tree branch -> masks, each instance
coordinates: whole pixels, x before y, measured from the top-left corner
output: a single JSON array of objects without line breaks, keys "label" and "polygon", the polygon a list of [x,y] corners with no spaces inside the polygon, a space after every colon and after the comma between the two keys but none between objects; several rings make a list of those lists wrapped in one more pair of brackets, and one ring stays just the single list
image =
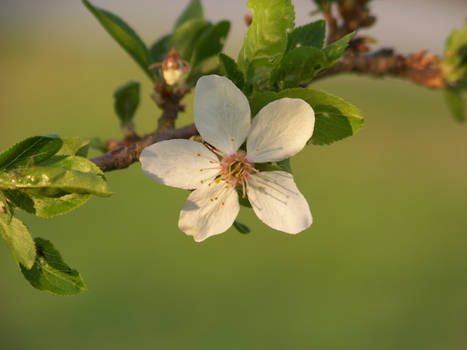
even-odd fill
[{"label": "tree branch", "polygon": [[133,163],[139,160],[139,157],[143,149],[154,143],[171,139],[186,139],[198,134],[194,125],[195,124],[191,124],[177,129],[165,128],[159,130],[152,134],[147,135],[137,141],[132,142],[125,145],[123,141],[108,152],[90,160],[94,163],[104,172],[125,168],[129,166]]},{"label": "tree branch", "polygon": [[429,88],[441,89],[446,87],[446,83],[443,77],[440,66],[440,61],[436,56],[432,55],[426,56],[426,51],[421,51],[411,55],[405,56],[395,53],[393,49],[384,48],[374,52],[368,53],[364,53],[349,51],[337,65],[318,76],[316,79],[318,79],[346,72],[364,74],[376,77],[390,76],[408,79]]}]

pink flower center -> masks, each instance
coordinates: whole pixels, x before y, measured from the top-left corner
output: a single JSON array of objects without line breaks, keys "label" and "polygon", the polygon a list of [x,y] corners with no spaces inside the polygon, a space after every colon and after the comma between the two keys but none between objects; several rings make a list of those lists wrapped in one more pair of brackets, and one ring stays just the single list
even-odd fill
[{"label": "pink flower center", "polygon": [[237,153],[225,156],[220,162],[221,168],[220,173],[222,178],[227,182],[236,186],[240,186],[244,187],[246,183],[248,176],[255,170],[252,163],[247,159],[245,152],[240,150]]}]

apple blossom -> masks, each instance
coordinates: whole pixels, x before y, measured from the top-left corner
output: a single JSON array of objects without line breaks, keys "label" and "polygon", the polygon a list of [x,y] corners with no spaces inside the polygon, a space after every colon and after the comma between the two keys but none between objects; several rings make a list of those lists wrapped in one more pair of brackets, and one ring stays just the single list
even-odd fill
[{"label": "apple blossom", "polygon": [[291,157],[303,149],[313,132],[315,118],[313,109],[304,101],[300,99],[283,98],[272,102],[263,107],[251,123],[249,103],[244,94],[227,78],[215,75],[201,77],[196,85],[194,105],[194,118],[196,127],[206,144],[184,139],[176,139],[159,142],[144,149],[140,158],[143,170],[149,177],[162,184],[189,190],[193,190],[182,208],[179,219],[179,228],[199,242],[211,236],[225,232],[234,222],[240,208],[237,188],[246,196],[259,219],[274,229],[293,234],[303,231],[312,224],[312,218],[307,201],[298,190],[291,174],[284,171],[260,171],[255,168],[255,163],[262,163],[280,161]]}]

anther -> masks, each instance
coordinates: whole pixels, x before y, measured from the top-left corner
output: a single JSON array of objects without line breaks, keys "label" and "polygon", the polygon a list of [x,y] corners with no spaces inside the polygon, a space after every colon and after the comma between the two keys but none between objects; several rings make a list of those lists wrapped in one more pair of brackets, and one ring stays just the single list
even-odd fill
[{"label": "anther", "polygon": [[200,180],[200,183],[203,184],[205,182],[202,180]]},{"label": "anther", "polygon": [[213,198],[216,200],[218,200],[218,197]]},{"label": "anther", "polygon": [[259,148],[256,148],[255,151],[259,151]]},{"label": "anther", "polygon": [[213,198],[210,198],[210,201],[213,202],[214,201]]},{"label": "anther", "polygon": [[197,156],[200,157],[200,153],[197,153]]},{"label": "anther", "polygon": [[234,142],[235,140],[235,138],[231,138],[231,141]]}]

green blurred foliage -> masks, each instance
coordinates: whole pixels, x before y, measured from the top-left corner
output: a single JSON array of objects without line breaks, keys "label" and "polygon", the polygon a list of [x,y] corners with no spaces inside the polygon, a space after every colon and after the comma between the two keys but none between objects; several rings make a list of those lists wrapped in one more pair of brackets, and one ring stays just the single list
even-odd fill
[{"label": "green blurred foliage", "polygon": [[[59,298],[27,287],[6,247],[0,245],[0,272],[2,276],[0,326],[0,347],[7,349],[169,349],[269,349],[390,350],[457,350],[466,347],[466,249],[467,131],[449,119],[440,92],[426,90],[401,81],[343,77],[320,82],[312,86],[342,97],[360,107],[366,117],[365,127],[355,136],[328,147],[309,147],[292,160],[298,186],[309,200],[315,221],[310,229],[294,237],[271,230],[244,207],[238,219],[253,231],[245,236],[232,229],[199,245],[177,229],[178,214],[187,192],[164,187],[143,176],[137,163],[128,170],[107,174],[114,196],[106,199],[96,198],[71,214],[49,221],[20,213],[21,219],[35,229],[33,235],[51,239],[69,264],[84,274],[89,292],[74,298]],[[112,109],[112,90],[131,76],[143,82],[137,127],[140,132],[152,131],[159,113],[150,98],[151,84],[108,38],[95,26],[96,42],[76,36],[64,43],[59,33],[42,37],[32,29],[4,39],[0,65],[2,70],[0,150],[30,135],[55,132],[63,136],[119,138],[121,134]],[[192,96],[188,97],[181,124],[190,122]]]}]

